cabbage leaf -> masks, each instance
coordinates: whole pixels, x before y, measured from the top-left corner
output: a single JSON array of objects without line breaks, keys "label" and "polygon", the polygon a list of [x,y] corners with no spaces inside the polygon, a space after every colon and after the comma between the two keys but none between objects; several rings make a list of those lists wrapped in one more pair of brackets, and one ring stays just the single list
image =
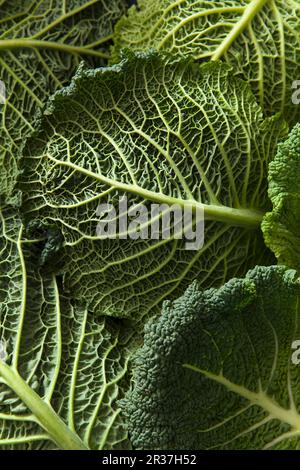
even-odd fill
[{"label": "cabbage leaf", "polygon": [[60,281],[51,273],[46,273],[37,267],[36,257],[40,249],[38,240],[23,240],[24,229],[14,207],[1,210],[0,261],[0,342],[1,346],[0,367],[0,449],[63,449],[68,450],[130,448],[125,424],[117,402],[128,388],[128,361],[133,349],[134,338],[132,332],[123,325],[111,319],[95,318],[83,305],[72,302],[61,291]]},{"label": "cabbage leaf", "polygon": [[[230,66],[219,63],[195,65],[187,61],[170,64],[156,53],[148,55],[131,55],[119,65],[91,70],[82,65],[70,86],[55,94],[38,130],[28,141],[23,153],[23,172],[19,186],[23,194],[23,215],[27,228],[45,238],[45,246],[40,263],[53,265],[57,259],[60,264],[56,269],[63,274],[64,287],[76,298],[83,298],[94,313],[135,318],[159,312],[162,300],[179,295],[197,276],[205,287],[221,285],[232,276],[241,275],[258,263],[267,264],[273,260],[263,243],[260,226],[264,212],[269,208],[267,193],[267,168],[276,151],[276,145],[286,132],[286,125],[276,116],[265,120],[248,85],[243,81],[232,76]],[[200,250],[185,250],[185,240],[169,239],[130,239],[128,227],[124,233],[127,239],[100,239],[96,232],[99,219],[97,211],[100,202],[116,204],[125,195],[130,205],[163,203],[169,206],[175,203],[184,208],[203,208],[205,219],[205,245]]]},{"label": "cabbage leaf", "polygon": [[300,420],[300,396],[299,392],[300,284],[295,272],[281,267],[255,267],[244,279],[233,279],[219,289],[202,290],[197,282],[191,285],[182,297],[173,302],[165,302],[161,316],[146,326],[144,345],[135,359],[134,388],[122,403],[129,422],[130,437],[134,447],[148,449],[255,450],[262,449],[299,450]]},{"label": "cabbage leaf", "polygon": [[21,1],[8,0],[0,5],[0,80],[4,83],[6,91],[6,103],[0,106],[0,117],[1,121],[0,132],[0,163],[1,167],[0,180],[0,195],[9,198],[16,178],[18,157],[22,143],[28,134],[32,131],[36,114],[42,107],[53,92],[68,84],[83,57],[92,65],[102,65],[109,56],[109,50],[114,24],[125,11],[126,0],[110,0],[108,6],[106,0],[74,0],[66,2],[59,0],[25,0]]},{"label": "cabbage leaf", "polygon": [[272,212],[267,213],[263,220],[262,227],[266,244],[275,254],[280,264],[286,265],[300,272],[300,123],[291,132],[289,138],[284,142],[279,145],[277,154],[274,160],[270,165],[269,170],[269,196],[273,204],[273,208]]},{"label": "cabbage leaf", "polygon": [[149,49],[168,50],[175,57],[189,56],[196,60],[223,60],[232,65],[236,73],[246,80],[251,86],[258,101],[267,115],[282,111],[289,123],[296,123],[300,118],[300,106],[292,103],[293,82],[300,79],[300,2],[291,0],[138,0],[138,6],[133,6],[126,15],[120,20],[115,29],[113,60],[118,62],[123,48],[128,48],[137,51],[144,51]]}]

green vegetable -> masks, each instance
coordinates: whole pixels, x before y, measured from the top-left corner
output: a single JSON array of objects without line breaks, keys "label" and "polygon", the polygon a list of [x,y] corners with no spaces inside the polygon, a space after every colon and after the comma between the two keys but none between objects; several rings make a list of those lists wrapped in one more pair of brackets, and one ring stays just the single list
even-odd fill
[{"label": "green vegetable", "polygon": [[293,104],[291,99],[293,82],[300,79],[300,2],[292,0],[246,0],[216,1],[198,0],[138,0],[138,7],[132,7],[129,11],[118,23],[115,30],[115,46],[113,52],[113,60],[117,62],[123,48],[138,51],[144,51],[150,48],[172,52],[174,58],[189,56],[196,60],[223,60],[232,65],[236,73],[242,76],[252,87],[258,101],[268,115],[283,110],[287,120],[292,124],[300,120],[300,107]]},{"label": "green vegetable", "polygon": [[59,0],[32,0],[14,1],[10,0],[0,3],[0,78],[5,84],[7,96],[5,105],[0,105],[0,116],[1,120],[0,135],[1,146],[0,151],[0,196],[10,197],[17,170],[17,162],[21,144],[32,130],[37,111],[41,109],[51,94],[68,83],[82,59],[88,60],[91,65],[101,65],[108,56],[108,50],[115,21],[125,12],[125,0],[110,0],[108,8],[106,0],[77,0],[66,2]]},{"label": "green vegetable", "polygon": [[279,145],[278,152],[274,160],[270,165],[269,178],[269,196],[273,204],[273,211],[265,216],[262,226],[266,243],[274,252],[279,262],[300,271],[300,123],[292,131],[288,139],[283,143]]},{"label": "green vegetable", "polygon": [[300,406],[299,385],[300,341],[299,307],[300,229],[300,122],[288,136],[289,126],[300,120],[300,0],[63,0],[0,0],[0,450],[255,449],[300,449]]},{"label": "green vegetable", "polygon": [[[151,54],[146,56],[131,56],[116,66],[91,70],[81,67],[70,86],[54,96],[39,129],[24,148],[23,171],[20,187],[23,193],[23,211],[27,226],[46,233],[49,226],[61,229],[64,245],[57,270],[63,274],[65,287],[77,298],[84,298],[94,313],[135,318],[158,312],[163,299],[178,296],[196,276],[204,286],[220,285],[234,275],[243,274],[256,263],[269,263],[272,259],[262,243],[260,224],[264,213],[269,207],[267,196],[267,166],[276,151],[276,144],[286,132],[286,126],[277,116],[264,120],[262,113],[246,83],[231,76],[231,68],[224,64],[193,65],[186,61],[167,65],[159,55]],[[100,239],[96,233],[98,221],[97,208],[100,202],[116,204],[119,197],[128,197],[128,204],[175,203],[182,207],[204,208],[206,242],[203,249],[192,251],[185,250],[185,240],[164,240]],[[53,263],[53,243],[47,243],[41,261]]]},{"label": "green vegetable", "polygon": [[64,449],[106,449],[130,447],[126,427],[117,403],[128,387],[127,378],[128,360],[134,341],[132,332],[123,325],[111,319],[95,318],[84,306],[70,301],[61,291],[60,281],[51,273],[46,273],[37,268],[36,258],[38,246],[35,242],[23,239],[24,228],[15,214],[15,208],[7,208],[0,213],[0,256],[0,340],[6,354],[0,358],[0,449],[52,449],[58,447]]},{"label": "green vegetable", "polygon": [[233,279],[219,289],[201,290],[196,282],[190,286],[182,297],[175,301],[164,303],[162,316],[146,326],[145,342],[136,359],[133,390],[122,403],[127,415],[132,443],[136,448],[163,449],[299,449],[300,419],[299,366],[294,359],[294,342],[300,339],[299,303],[300,299],[300,286],[293,271],[280,267],[257,267],[243,279]]}]

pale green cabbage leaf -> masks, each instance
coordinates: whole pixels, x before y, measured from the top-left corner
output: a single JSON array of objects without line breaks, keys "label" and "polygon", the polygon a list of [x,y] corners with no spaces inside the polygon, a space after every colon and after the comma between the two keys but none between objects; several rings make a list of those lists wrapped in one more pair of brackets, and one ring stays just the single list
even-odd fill
[{"label": "pale green cabbage leaf", "polygon": [[59,280],[51,273],[46,273],[39,269],[36,257],[40,248],[37,240],[23,240],[23,227],[16,213],[16,208],[5,208],[0,213],[0,341],[0,449],[63,449],[67,450],[129,448],[126,424],[120,414],[120,409],[117,403],[129,386],[128,363],[134,343],[133,331],[112,319],[96,318],[82,305],[72,302],[62,293]]},{"label": "pale green cabbage leaf", "polygon": [[56,90],[68,84],[78,65],[83,58],[93,65],[102,65],[109,55],[109,50],[114,24],[125,11],[126,0],[110,0],[109,4],[104,0],[68,0],[68,2],[59,0],[25,0],[21,1],[8,0],[0,5],[0,79],[5,85],[7,98],[5,104],[0,104],[0,163],[1,167],[0,182],[0,196],[9,197],[13,187],[17,171],[17,163],[20,147],[26,137],[32,130],[37,111],[42,108],[50,95]]},{"label": "pale green cabbage leaf", "polygon": [[162,0],[138,0],[138,6],[133,6],[126,15],[120,20],[115,29],[113,59],[116,63],[120,57],[122,49],[127,48],[137,51],[143,51],[151,48],[170,51],[173,56],[190,56],[197,60],[223,60],[232,65],[236,73],[240,74],[251,86],[259,102],[267,114],[283,111],[287,120],[292,124],[300,119],[300,106],[292,103],[292,94],[297,91],[292,89],[293,82],[300,79],[300,4],[298,0]]}]

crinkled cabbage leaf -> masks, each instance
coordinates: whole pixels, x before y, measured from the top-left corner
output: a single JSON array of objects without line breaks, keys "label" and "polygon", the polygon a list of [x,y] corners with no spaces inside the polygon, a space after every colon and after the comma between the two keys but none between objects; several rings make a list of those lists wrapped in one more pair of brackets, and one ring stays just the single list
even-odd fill
[{"label": "crinkled cabbage leaf", "polygon": [[72,0],[67,2],[59,0],[25,0],[21,1],[7,0],[0,5],[0,80],[5,84],[6,102],[0,105],[1,124],[0,129],[0,163],[1,167],[0,182],[0,196],[8,198],[12,190],[17,172],[17,163],[21,145],[26,137],[32,130],[36,114],[43,106],[51,94],[68,83],[83,58],[93,65],[102,65],[109,55],[109,49],[114,24],[125,11],[126,0],[89,0]]},{"label": "crinkled cabbage leaf", "polygon": [[284,142],[279,145],[277,154],[269,169],[269,196],[273,204],[273,210],[265,216],[262,226],[266,243],[275,254],[280,264],[286,265],[300,271],[300,123],[291,132],[289,138]]},{"label": "crinkled cabbage leaf", "polygon": [[[232,276],[242,275],[258,263],[267,264],[273,260],[263,243],[260,227],[263,214],[269,207],[267,192],[267,168],[276,151],[276,144],[286,132],[286,126],[278,116],[265,119],[248,85],[243,81],[233,77],[229,65],[218,63],[195,65],[187,61],[169,64],[157,54],[131,55],[119,65],[91,70],[82,65],[71,85],[55,95],[37,131],[28,141],[23,154],[23,172],[19,186],[23,193],[23,215],[28,229],[46,240],[40,263],[53,265],[59,259],[58,271],[63,274],[64,287],[76,297],[85,299],[94,313],[135,318],[159,312],[163,299],[176,297],[197,277],[205,287],[221,285]],[[148,208],[154,203],[170,205],[176,204],[183,209],[203,208],[205,217],[205,244],[199,250],[187,250],[185,239],[130,239],[130,224],[122,233],[127,239],[104,239],[98,236],[99,204],[108,203],[116,207],[125,196],[129,207],[143,204]],[[147,226],[154,222],[150,215]]]},{"label": "crinkled cabbage leaf", "polygon": [[72,302],[61,291],[60,281],[54,275],[43,272],[36,261],[40,248],[38,240],[23,240],[24,230],[14,208],[1,209],[0,262],[0,449],[53,449],[60,448],[64,450],[130,448],[126,426],[117,403],[129,386],[128,363],[135,339],[131,330],[111,319],[95,317],[83,305]]},{"label": "crinkled cabbage leaf", "polygon": [[[223,60],[232,65],[236,73],[242,76],[251,86],[259,102],[267,114],[283,111],[290,124],[300,119],[300,104],[297,105],[299,94],[293,87],[300,78],[300,2],[292,0],[179,0],[139,0],[138,5],[131,8],[127,15],[120,20],[115,29],[113,57],[114,61],[119,61],[122,49],[127,48],[137,51],[153,49],[170,51],[174,57],[183,56],[190,56],[197,60]],[[294,104],[291,96],[296,92]]]},{"label": "crinkled cabbage leaf", "polygon": [[129,422],[130,436],[134,447],[148,449],[217,449],[221,450],[244,449],[262,449],[299,450],[300,420],[299,366],[300,322],[299,312],[300,296],[300,284],[295,272],[281,267],[255,267],[244,279],[233,279],[219,289],[202,290],[196,282],[190,286],[182,297],[173,302],[166,302],[161,316],[146,326],[144,345],[135,360],[134,387],[122,403]]}]

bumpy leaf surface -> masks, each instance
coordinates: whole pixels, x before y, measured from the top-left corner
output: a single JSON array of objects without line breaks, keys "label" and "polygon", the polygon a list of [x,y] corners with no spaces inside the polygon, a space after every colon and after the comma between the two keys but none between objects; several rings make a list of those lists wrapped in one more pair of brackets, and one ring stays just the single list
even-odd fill
[{"label": "bumpy leaf surface", "polygon": [[292,131],[288,139],[283,143],[279,145],[278,152],[274,160],[270,165],[269,176],[269,195],[273,205],[273,211],[267,214],[264,219],[262,226],[266,243],[273,251],[278,259],[279,263],[289,266],[300,272],[300,123]]},{"label": "bumpy leaf surface", "polygon": [[170,51],[176,56],[190,56],[197,60],[221,59],[233,65],[236,72],[249,82],[265,112],[269,114],[283,110],[286,118],[291,124],[300,119],[300,106],[292,103],[293,82],[300,79],[300,4],[298,0],[228,0],[224,1],[198,0],[139,0],[138,5],[131,8],[128,15],[121,19],[115,30],[115,48],[113,54],[114,60],[118,62],[122,48],[141,51],[151,48]]},{"label": "bumpy leaf surface", "polygon": [[59,0],[26,0],[22,1],[8,0],[0,4],[0,78],[5,84],[7,100],[0,108],[0,163],[1,167],[0,184],[0,195],[9,196],[14,183],[17,170],[17,157],[22,143],[31,130],[36,113],[52,93],[68,83],[83,58],[93,64],[101,65],[107,56],[114,23],[125,11],[125,0],[69,0],[68,2]]},{"label": "bumpy leaf surface", "polygon": [[248,273],[245,279],[233,279],[221,288],[202,291],[196,283],[189,287],[183,296],[172,303],[166,301],[160,318],[146,326],[144,345],[137,358],[133,392],[128,395],[123,404],[128,415],[130,435],[134,446],[138,448],[157,449],[300,449],[300,426],[299,361],[300,319],[299,315],[300,287],[295,271],[287,271],[282,267],[258,267]]},{"label": "bumpy leaf surface", "polygon": [[122,397],[128,384],[126,375],[132,337],[128,329],[110,319],[96,318],[82,306],[71,304],[68,298],[61,295],[59,283],[54,275],[43,273],[35,261],[34,252],[39,249],[33,241],[24,241],[22,237],[23,229],[15,209],[7,208],[1,211],[0,262],[0,342],[1,346],[0,365],[0,448],[5,449],[78,449],[129,448],[127,433],[117,402]]},{"label": "bumpy leaf surface", "polygon": [[[230,68],[225,63],[194,65],[184,62],[168,65],[156,54],[152,56],[128,57],[121,65],[89,71],[81,67],[70,87],[55,95],[40,128],[28,142],[24,151],[22,179],[20,183],[24,198],[23,211],[27,225],[39,233],[60,230],[64,247],[61,258],[65,289],[70,289],[73,295],[86,300],[94,312],[111,315],[140,316],[158,311],[162,299],[178,296],[196,276],[206,286],[221,285],[232,276],[244,273],[255,264],[270,262],[269,254],[263,245],[260,229],[262,214],[269,206],[266,188],[267,166],[285,129],[278,117],[264,120],[262,113],[246,83],[231,76]],[[128,205],[158,203],[177,204],[181,207],[203,208],[205,215],[205,243],[201,250],[186,250],[185,240],[171,239],[145,239],[133,240],[129,238],[130,227],[123,232],[128,239],[100,239],[96,233],[99,217],[97,210],[99,203],[111,203],[116,207],[119,197],[128,197]],[[59,245],[52,236],[47,239],[41,261],[53,265]]]}]

